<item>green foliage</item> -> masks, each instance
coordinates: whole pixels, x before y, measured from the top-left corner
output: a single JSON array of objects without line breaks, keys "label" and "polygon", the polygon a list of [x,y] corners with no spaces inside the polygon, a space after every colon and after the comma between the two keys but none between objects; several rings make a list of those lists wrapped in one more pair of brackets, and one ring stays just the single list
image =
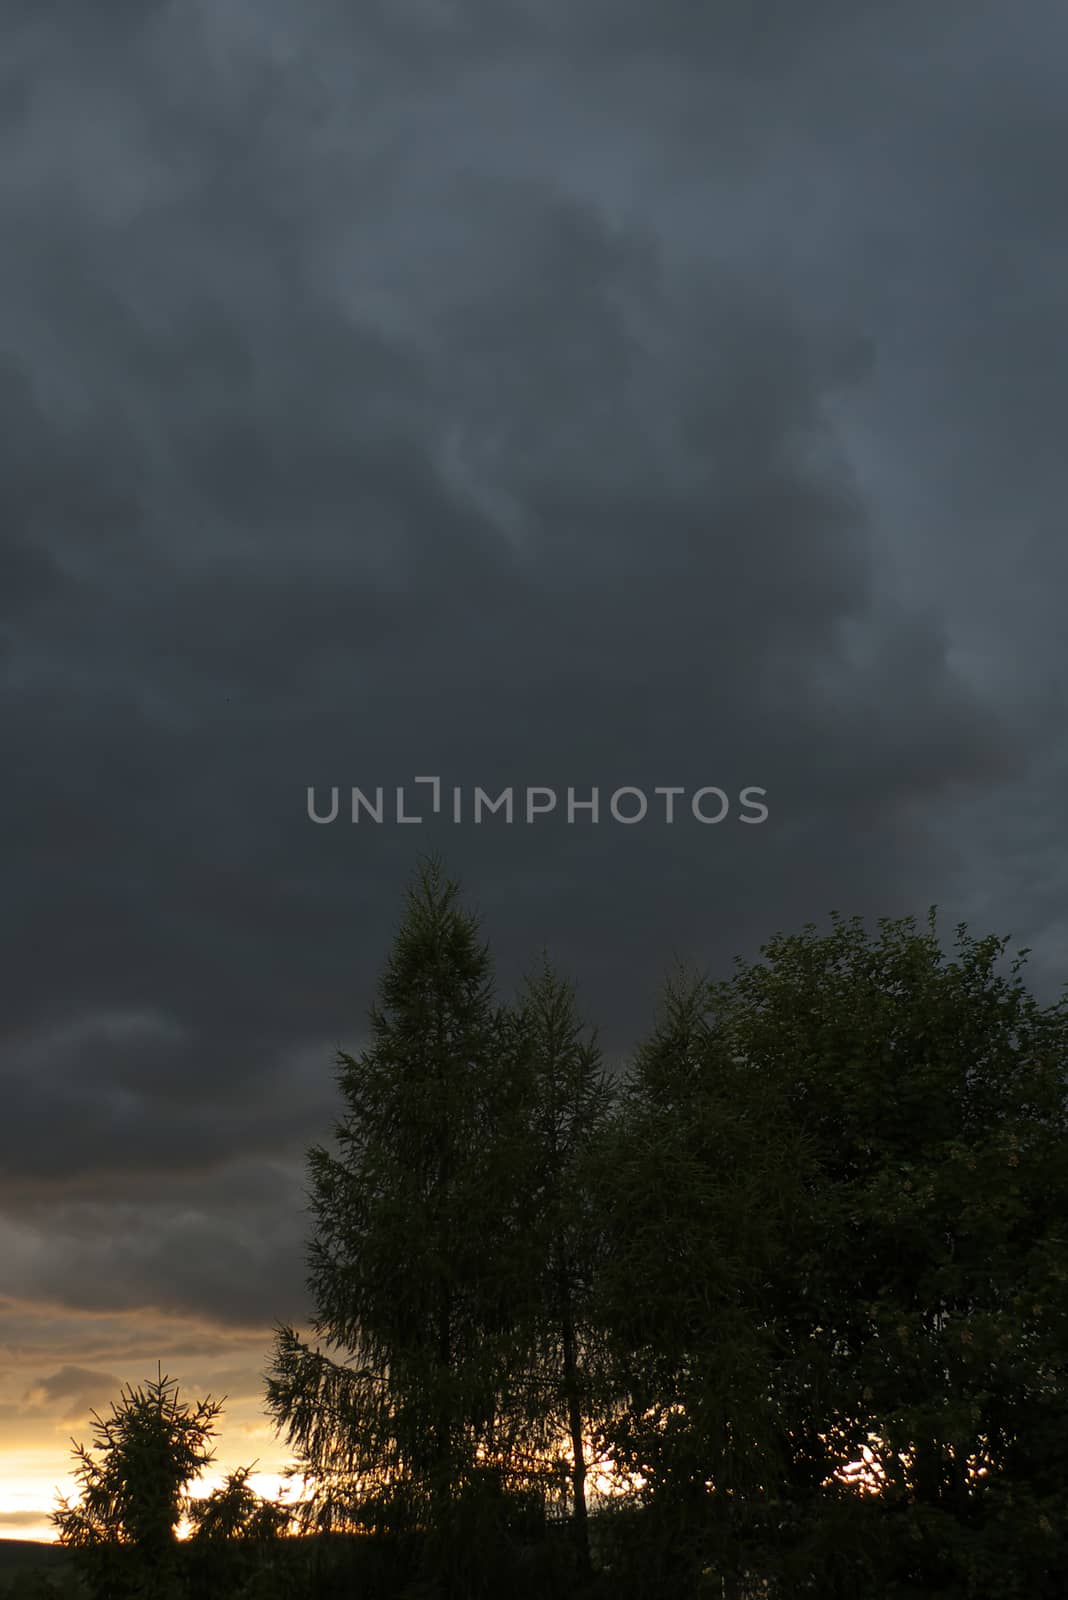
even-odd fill
[{"label": "green foliage", "polygon": [[[221,1488],[197,1500],[188,1489],[215,1457],[210,1447],[223,1403],[208,1397],[193,1405],[180,1401],[178,1385],[159,1371],[156,1380],[136,1389],[126,1386],[107,1419],[94,1415],[94,1445],[74,1445],[81,1493],[73,1506],[64,1498],[53,1515],[60,1542],[72,1550],[76,1573],[98,1600],[122,1600],[126,1596],[165,1600],[191,1592],[202,1597],[243,1593],[265,1566],[263,1551],[277,1542],[289,1523],[289,1511],[256,1495],[247,1482],[251,1466],[232,1472]],[[184,1516],[191,1522],[192,1538],[180,1545],[176,1533]]]},{"label": "green foliage", "polygon": [[189,1503],[188,1514],[194,1541],[208,1543],[239,1539],[271,1543],[286,1532],[290,1519],[290,1511],[284,1505],[261,1497],[249,1486],[248,1479],[255,1465],[253,1463],[228,1474],[222,1485],[206,1496],[195,1499]]},{"label": "green foliage", "polygon": [[932,912],[925,933],[910,919],[880,922],[878,939],[868,939],[859,920],[835,919],[833,934],[820,940],[813,929],[767,946],[766,961],[713,990],[715,1026],[756,1073],[775,1082],[814,1146],[807,1178],[824,1228],[791,1280],[793,1338],[821,1348],[821,1400],[812,1400],[813,1421],[852,1459],[872,1442],[885,1480],[880,1505],[892,1517],[903,1582],[942,1586],[963,1594],[1011,1594],[1006,1571],[1030,1572],[1028,1594],[1051,1592],[1066,1515],[1066,1361],[1068,1357],[1068,1145],[1065,1108],[1068,1023],[1064,1002],[1042,1011],[1019,978],[1024,951],[1006,976],[996,970],[1007,941],[957,935],[957,959],[949,962],[939,949]]},{"label": "green foliage", "polygon": [[[322,1559],[307,1591],[424,1600],[503,1594],[549,1600],[778,1596],[1053,1600],[1068,1559],[1068,1000],[1042,1010],[1019,978],[1025,951],[1004,974],[1005,941],[957,935],[954,959],[942,954],[933,922],[833,920],[831,932],[778,936],[727,982],[677,973],[619,1091],[610,1088],[569,986],[545,963],[513,1009],[495,1008],[487,950],[437,862],[428,863],[412,890],[372,1018],[373,1043],[360,1059],[338,1057],[345,1108],[334,1153],[311,1152],[317,1348],[279,1329],[267,1400],[316,1485],[308,1525],[370,1532]],[[582,1516],[589,1451],[609,1458],[630,1488],[610,1509]],[[577,1540],[545,1518],[566,1505]],[[841,1469],[866,1459],[865,1493]]]},{"label": "green foliage", "polygon": [[519,1423],[513,1439],[545,1497],[555,1494],[569,1504],[579,1571],[589,1570],[586,1492],[589,1453],[600,1441],[604,1397],[603,1350],[591,1309],[594,1276],[597,1198],[592,1182],[591,1152],[609,1114],[613,1097],[596,1039],[581,1023],[572,986],[556,974],[546,956],[538,973],[527,980],[511,1021],[515,1055],[516,1119],[507,1145],[514,1201],[521,1224],[515,1236],[522,1246],[508,1279],[516,1320],[515,1366],[510,1400]]},{"label": "green foliage", "polygon": [[507,1262],[514,1257],[519,1221],[509,1200],[510,1176],[501,1153],[501,1129],[511,1126],[514,1087],[504,1019],[494,1006],[489,956],[473,916],[460,908],[457,889],[435,859],[424,864],[409,895],[371,1017],[372,1043],[360,1058],[339,1054],[339,1082],[346,1110],[336,1128],[337,1154],[318,1147],[309,1156],[313,1217],[309,1285],[316,1305],[314,1349],[288,1327],[278,1331],[267,1391],[268,1406],[315,1485],[305,1510],[310,1525],[325,1529],[372,1527],[399,1535],[430,1523],[445,1540],[479,1468],[508,1453],[499,1398],[515,1314],[508,1292]]},{"label": "green foliage", "polygon": [[179,1401],[178,1385],[161,1373],[137,1390],[127,1386],[106,1419],[94,1414],[93,1446],[74,1445],[80,1494],[73,1507],[64,1497],[52,1517],[61,1543],[74,1548],[94,1592],[113,1595],[134,1594],[169,1596],[177,1588],[175,1547],[177,1527],[188,1506],[188,1486],[214,1458],[209,1446],[223,1404],[208,1397],[193,1406]]},{"label": "green foliage", "polygon": [[644,1571],[649,1592],[691,1591],[711,1565],[718,1576],[742,1571],[746,1551],[770,1537],[790,1465],[784,1357],[775,1320],[782,1286],[814,1223],[803,1177],[809,1148],[772,1085],[752,1074],[708,1023],[708,990],[699,978],[679,972],[666,987],[656,1028],[639,1051],[626,1081],[620,1109],[599,1146],[603,1246],[596,1305],[610,1348],[619,1411],[610,1433],[609,1452],[620,1469],[642,1484],[634,1499],[649,1510],[638,1539],[628,1535],[627,1568]]},{"label": "green foliage", "polygon": [[[1068,1028],[1064,1002],[1042,1011],[1019,979],[1022,955],[1007,977],[996,970],[1006,942],[957,934],[957,960],[942,956],[932,918],[925,933],[910,919],[882,921],[871,939],[858,919],[773,942],[724,984],[674,983],[657,1030],[637,1058],[620,1118],[602,1153],[610,1245],[600,1283],[603,1314],[629,1404],[615,1457],[646,1480],[643,1493],[674,1552],[691,1549],[691,1582],[707,1562],[718,1577],[737,1580],[747,1564],[780,1581],[784,1593],[949,1593],[984,1598],[1058,1593],[1068,1515],[1066,1433],[1068,1142],[1065,1120]],[[865,1499],[831,1475],[870,1449],[881,1492]]]},{"label": "green foliage", "polygon": [[192,1533],[183,1554],[188,1581],[197,1594],[264,1595],[280,1587],[276,1571],[278,1547],[291,1522],[291,1511],[283,1504],[259,1496],[247,1482],[254,1463],[230,1473],[222,1485],[204,1497],[190,1501],[188,1513]]}]

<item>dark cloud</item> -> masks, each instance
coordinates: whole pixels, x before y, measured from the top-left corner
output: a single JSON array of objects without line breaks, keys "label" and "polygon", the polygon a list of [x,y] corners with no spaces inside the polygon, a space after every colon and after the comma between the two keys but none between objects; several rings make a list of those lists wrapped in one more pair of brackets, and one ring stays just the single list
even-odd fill
[{"label": "dark cloud", "polygon": [[41,1511],[34,1509],[0,1511],[0,1526],[12,1530],[10,1536],[16,1538],[20,1536],[21,1530],[37,1529],[41,1523],[42,1519]]},{"label": "dark cloud", "polygon": [[[307,1225],[302,1170],[276,1161],[253,1161],[235,1154],[233,1164],[207,1174],[153,1178],[147,1170],[124,1174],[121,1160],[111,1181],[60,1184],[51,1190],[10,1184],[1,1228],[6,1260],[5,1283],[16,1300],[100,1314],[145,1311],[155,1317],[209,1315],[216,1322],[238,1328],[269,1328],[274,1316],[304,1317],[304,1237]],[[273,1308],[267,1305],[263,1288],[273,1280]]]},{"label": "dark cloud", "polygon": [[[330,1131],[335,1046],[355,1048],[416,850],[438,844],[482,911],[506,991],[543,943],[570,969],[616,1063],[642,1030],[673,952],[728,972],[732,955],[834,907],[878,917],[942,906],[945,936],[960,917],[1033,946],[1035,983],[1051,998],[1064,968],[1063,447],[1065,405],[1063,8],[1055,5],[788,3],[558,5],[431,0],[361,6],[228,3],[210,6],[5,7],[1,94],[6,248],[0,261],[0,812],[6,913],[0,995],[0,1222],[10,1295],[55,1319],[54,1372],[82,1366],[80,1317],[168,1331],[196,1316],[235,1339],[303,1307],[301,1149]],[[771,815],[763,827],[676,825],[313,826],[304,813],[308,785],[391,789],[423,773],[463,787],[588,786],[765,786]],[[119,1330],[93,1361],[117,1373],[142,1347]],[[226,1346],[189,1357],[232,1372]]]},{"label": "dark cloud", "polygon": [[90,1411],[103,1409],[106,1399],[117,1395],[123,1384],[111,1374],[67,1364],[54,1373],[36,1380],[25,1395],[26,1404],[33,1409],[42,1408],[55,1413],[62,1422],[81,1421]]}]

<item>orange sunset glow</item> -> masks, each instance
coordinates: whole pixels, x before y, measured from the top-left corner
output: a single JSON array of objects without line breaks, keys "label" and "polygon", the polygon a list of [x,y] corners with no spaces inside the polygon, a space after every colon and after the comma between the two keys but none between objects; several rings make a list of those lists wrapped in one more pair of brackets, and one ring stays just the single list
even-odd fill
[{"label": "orange sunset glow", "polygon": [[52,1542],[56,1534],[48,1519],[58,1494],[75,1495],[70,1438],[89,1445],[93,1409],[105,1416],[126,1382],[135,1386],[156,1373],[157,1359],[179,1384],[184,1398],[228,1396],[220,1424],[214,1468],[196,1484],[196,1493],[211,1491],[231,1469],[258,1462],[249,1483],[262,1494],[277,1495],[287,1458],[263,1412],[261,1372],[272,1334],[270,1328],[239,1330],[212,1327],[208,1322],[142,1313],[120,1315],[75,1313],[61,1308],[0,1300],[0,1414],[4,1418],[0,1459],[0,1536]]}]

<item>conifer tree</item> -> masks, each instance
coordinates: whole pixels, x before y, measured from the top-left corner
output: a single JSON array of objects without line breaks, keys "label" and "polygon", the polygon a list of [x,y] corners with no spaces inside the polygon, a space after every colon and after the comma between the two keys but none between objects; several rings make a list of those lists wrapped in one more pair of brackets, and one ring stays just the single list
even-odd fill
[{"label": "conifer tree", "polygon": [[177,1590],[177,1528],[189,1506],[188,1487],[215,1458],[211,1447],[223,1402],[207,1397],[192,1405],[180,1400],[178,1385],[158,1369],[157,1378],[135,1388],[126,1385],[106,1418],[93,1413],[93,1446],[75,1445],[80,1493],[74,1505],[62,1498],[52,1517],[60,1543],[72,1548],[92,1594],[111,1600],[133,1595],[169,1600]]},{"label": "conifer tree", "polygon": [[370,1016],[372,1041],[359,1057],[338,1053],[338,1080],[344,1103],[333,1152],[319,1146],[309,1153],[313,1231],[308,1285],[314,1299],[313,1346],[289,1327],[279,1328],[267,1389],[268,1406],[314,1486],[308,1510],[321,1528],[389,1518],[450,1533],[460,1500],[494,1451],[504,1338],[511,1312],[502,1289],[501,1263],[510,1216],[500,1199],[501,1169],[497,1147],[510,1085],[500,1019],[494,1004],[490,958],[475,917],[460,906],[458,888],[434,857],[420,866]]},{"label": "conifer tree", "polygon": [[525,1403],[526,1436],[546,1458],[558,1453],[561,1439],[567,1439],[570,1514],[580,1569],[588,1571],[587,1482],[589,1455],[598,1423],[600,1342],[589,1311],[596,1257],[596,1197],[590,1185],[590,1156],[612,1104],[612,1092],[595,1034],[579,1020],[574,990],[543,957],[540,970],[527,979],[514,1018],[517,1039],[522,1120],[513,1155],[525,1253],[512,1293],[524,1309],[519,1320],[526,1342],[522,1354],[527,1367],[519,1387]]}]

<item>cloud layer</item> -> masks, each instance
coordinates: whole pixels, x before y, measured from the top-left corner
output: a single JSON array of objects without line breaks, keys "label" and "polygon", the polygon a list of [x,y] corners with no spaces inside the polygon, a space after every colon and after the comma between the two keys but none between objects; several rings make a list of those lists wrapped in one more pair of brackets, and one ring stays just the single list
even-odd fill
[{"label": "cloud layer", "polygon": [[[772,932],[839,909],[877,915],[942,910],[1033,946],[1033,981],[1050,998],[1064,978],[1064,590],[1065,218],[1059,199],[1068,23],[1057,4],[782,4],[446,2],[103,5],[61,16],[8,0],[0,101],[7,248],[0,263],[0,800],[6,908],[0,1012],[2,1341],[20,1375],[5,1427],[29,1449],[38,1409],[81,1405],[99,1379],[148,1363],[183,1317],[266,1347],[273,1317],[302,1314],[301,1150],[330,1131],[334,1047],[356,1048],[416,849],[439,845],[479,906],[507,989],[543,943],[571,973],[616,1060],[639,1036],[673,950],[722,971]],[[765,786],[771,816],[761,825],[311,825],[306,787],[402,785],[421,773],[461,786]],[[82,1335],[107,1315],[137,1336],[90,1356]],[[31,1359],[20,1317],[62,1330]]]}]

